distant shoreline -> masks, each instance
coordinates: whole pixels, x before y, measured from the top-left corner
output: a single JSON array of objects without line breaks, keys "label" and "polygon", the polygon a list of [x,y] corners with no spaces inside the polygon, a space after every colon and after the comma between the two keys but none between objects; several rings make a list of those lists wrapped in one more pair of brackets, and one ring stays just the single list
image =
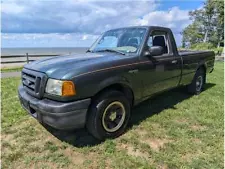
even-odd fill
[{"label": "distant shoreline", "polygon": [[26,49],[24,48],[29,49],[35,49],[42,48],[40,49],[47,48],[90,48],[88,47],[1,47],[1,49]]},{"label": "distant shoreline", "polygon": [[5,68],[20,67],[27,63],[27,60],[26,53],[28,53],[29,61],[37,60],[39,59],[57,56],[58,55],[66,55],[75,53],[80,54],[82,54],[86,52],[88,48],[89,47],[54,47],[48,48],[44,47],[46,48],[1,48],[1,68]]},{"label": "distant shoreline", "polygon": [[31,47],[25,48],[26,47],[22,48],[1,48],[1,56],[9,56],[22,55],[26,55],[27,52],[28,54],[29,55],[59,55],[63,54],[78,53],[83,53],[90,47],[45,47],[29,48]]}]

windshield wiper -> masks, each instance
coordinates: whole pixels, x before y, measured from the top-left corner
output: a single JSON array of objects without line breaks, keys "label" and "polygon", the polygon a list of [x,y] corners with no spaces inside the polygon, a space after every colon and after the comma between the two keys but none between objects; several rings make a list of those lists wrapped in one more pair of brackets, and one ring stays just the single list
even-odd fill
[{"label": "windshield wiper", "polygon": [[93,53],[93,50],[92,52],[89,48],[86,52],[87,54],[88,52]]},{"label": "windshield wiper", "polygon": [[115,52],[123,55],[127,55],[125,53],[117,50],[111,49],[106,49],[102,50],[98,50],[94,52]]}]

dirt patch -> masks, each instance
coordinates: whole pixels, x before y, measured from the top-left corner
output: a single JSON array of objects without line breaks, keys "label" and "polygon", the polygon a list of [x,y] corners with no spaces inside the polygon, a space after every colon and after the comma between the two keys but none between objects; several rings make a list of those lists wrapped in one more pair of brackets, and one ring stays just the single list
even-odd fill
[{"label": "dirt patch", "polygon": [[205,130],[206,127],[198,124],[194,124],[196,125],[191,125],[190,128],[195,131],[204,130]]},{"label": "dirt patch", "polygon": [[159,130],[159,129],[162,130],[162,129],[158,123],[152,123],[150,127],[149,125],[149,128],[145,129],[147,128],[140,127],[136,129],[133,131],[134,133],[139,135],[140,136],[145,136],[149,135],[152,131]]},{"label": "dirt patch", "polygon": [[188,124],[188,120],[183,118],[179,118],[181,119],[177,119],[174,121],[178,124]]},{"label": "dirt patch", "polygon": [[158,151],[165,146],[165,144],[172,142],[172,140],[164,139],[153,139],[150,138],[146,139],[141,141],[141,142],[149,145],[153,150]]},{"label": "dirt patch", "polygon": [[143,129],[139,129],[135,132],[139,134],[137,135],[144,136],[148,134],[149,133],[145,130]]},{"label": "dirt patch", "polygon": [[13,141],[15,144],[15,140],[13,139],[14,135],[12,134],[5,134],[1,133],[1,141],[10,142],[12,143]]},{"label": "dirt patch", "polygon": [[203,154],[200,150],[196,150],[198,151],[191,153],[187,153],[181,156],[181,159],[188,162],[191,162],[192,160],[197,158]]},{"label": "dirt patch", "polygon": [[199,144],[203,142],[199,139],[195,138],[191,140],[193,141],[192,142]]},{"label": "dirt patch", "polygon": [[159,169],[168,169],[167,165],[163,164],[163,165],[158,166]]},{"label": "dirt patch", "polygon": [[153,129],[159,129],[161,127],[160,124],[156,123],[152,123],[151,125]]},{"label": "dirt patch", "polygon": [[83,163],[87,158],[88,157],[83,154],[76,152],[75,152],[70,148],[68,148],[66,149],[63,151],[62,151],[64,155],[68,157],[69,158],[71,162],[77,165],[79,165],[83,164]]},{"label": "dirt patch", "polygon": [[184,155],[183,154],[181,158],[183,159],[181,160],[187,161],[191,161],[192,159],[193,154],[188,153]]},{"label": "dirt patch", "polygon": [[47,168],[52,169],[59,168],[59,166],[52,162],[43,162],[45,163],[41,162],[39,162],[32,164],[30,167],[30,169],[43,168]]},{"label": "dirt patch", "polygon": [[139,157],[147,159],[149,158],[149,155],[147,153],[143,152],[142,152],[139,150],[134,148],[133,146],[125,144],[121,144],[119,147],[120,150],[121,148],[126,150],[128,155],[134,156],[135,157]]},{"label": "dirt patch", "polygon": [[[68,168],[74,168],[74,166],[76,166],[75,168],[83,168],[83,167],[87,161],[91,160],[91,161],[88,166],[88,168],[92,168],[95,169],[99,168],[98,159],[99,158],[97,154],[95,153],[97,152],[88,152],[88,154],[84,154],[80,152],[79,152],[74,149],[70,147],[67,148],[63,150],[60,150],[64,155],[65,156],[68,158],[71,163],[70,163]],[[110,160],[106,159],[105,163],[106,162],[109,166],[110,164]]]},{"label": "dirt patch", "polygon": [[8,152],[12,151],[13,147],[15,147],[15,146],[17,143],[18,142],[14,139],[13,134],[3,134],[2,132],[1,137],[1,149],[2,153],[10,153]]},{"label": "dirt patch", "polygon": [[45,162],[41,161],[35,161],[37,162],[27,164],[22,161],[17,161],[19,162],[15,162],[13,166],[12,164],[12,168],[23,169],[27,168],[32,169],[46,168],[50,169],[61,168],[63,167],[61,167],[55,163],[53,162],[43,161]]},{"label": "dirt patch", "polygon": [[185,161],[190,162],[192,161],[192,159],[196,158],[196,154],[186,153],[188,154],[182,155],[181,159]]}]

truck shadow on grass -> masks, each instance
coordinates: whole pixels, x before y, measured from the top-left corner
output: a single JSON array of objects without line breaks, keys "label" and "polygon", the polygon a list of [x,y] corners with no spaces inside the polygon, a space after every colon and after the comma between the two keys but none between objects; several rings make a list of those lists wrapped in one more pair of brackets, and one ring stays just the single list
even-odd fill
[{"label": "truck shadow on grass", "polygon": [[[141,103],[137,106],[133,108],[131,117],[129,125],[127,129],[127,131],[133,128],[132,127],[132,126],[140,124],[143,120],[152,116],[158,114],[164,110],[165,109],[176,109],[175,106],[178,103],[191,97],[193,96],[189,94],[188,95],[183,86],[179,88],[168,91],[165,92],[161,94],[151,98]],[[51,134],[60,140],[68,143],[76,147],[94,146],[100,144],[101,142],[96,139],[91,135],[88,133],[86,129],[72,130],[69,131],[57,130],[50,127],[44,126]],[[210,83],[207,83],[203,92],[211,88],[217,84]]]}]

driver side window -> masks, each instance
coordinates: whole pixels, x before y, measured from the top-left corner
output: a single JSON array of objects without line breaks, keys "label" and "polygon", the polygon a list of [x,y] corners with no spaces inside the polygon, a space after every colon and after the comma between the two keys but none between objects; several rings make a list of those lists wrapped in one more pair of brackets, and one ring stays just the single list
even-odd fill
[{"label": "driver side window", "polygon": [[147,40],[147,44],[149,47],[156,46],[161,46],[163,49],[163,53],[165,54],[169,53],[169,49],[168,40],[167,36],[168,37],[166,32],[161,31],[159,32],[158,30],[157,32],[153,32],[149,37],[148,42]]}]

